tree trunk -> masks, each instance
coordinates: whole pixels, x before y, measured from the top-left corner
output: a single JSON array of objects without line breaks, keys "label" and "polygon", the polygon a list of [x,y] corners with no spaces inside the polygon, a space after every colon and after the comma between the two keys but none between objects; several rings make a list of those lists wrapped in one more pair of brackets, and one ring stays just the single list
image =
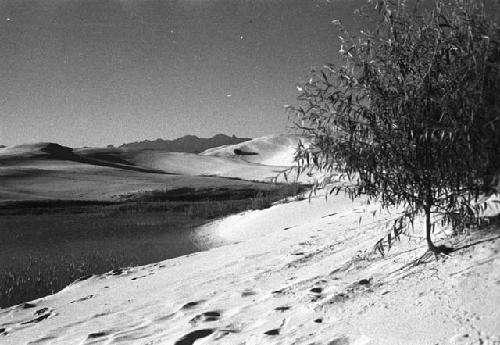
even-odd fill
[{"label": "tree trunk", "polygon": [[425,206],[426,222],[426,239],[429,251],[434,253],[437,254],[448,254],[454,251],[454,248],[448,247],[444,245],[435,246],[431,238],[431,230],[432,226],[431,221],[431,206],[429,201]]},{"label": "tree trunk", "polygon": [[436,248],[431,239],[431,226],[432,228],[431,221],[431,207],[429,203],[428,202],[425,206],[426,224],[426,239],[428,247],[428,250],[432,252],[436,252]]}]

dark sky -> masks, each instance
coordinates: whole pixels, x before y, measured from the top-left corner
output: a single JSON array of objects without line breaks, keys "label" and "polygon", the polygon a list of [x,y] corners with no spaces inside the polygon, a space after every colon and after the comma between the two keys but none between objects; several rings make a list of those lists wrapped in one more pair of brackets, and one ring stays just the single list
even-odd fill
[{"label": "dark sky", "polygon": [[0,144],[8,145],[37,141],[51,141],[71,146],[99,146],[146,139],[166,138],[171,139],[187,134],[210,136],[220,133],[254,137],[286,132],[287,120],[283,105],[296,103],[296,83],[306,76],[311,67],[335,61],[338,49],[336,28],[330,21],[342,18],[349,27],[353,21],[353,11],[361,1],[328,0],[0,0]]}]

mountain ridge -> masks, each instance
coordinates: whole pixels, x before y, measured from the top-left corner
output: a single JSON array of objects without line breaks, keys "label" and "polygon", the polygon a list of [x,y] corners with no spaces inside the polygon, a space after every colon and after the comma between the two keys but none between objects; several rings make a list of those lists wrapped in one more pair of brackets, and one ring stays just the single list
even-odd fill
[{"label": "mountain ridge", "polygon": [[223,134],[217,134],[210,138],[203,138],[192,135],[187,135],[173,140],[163,139],[159,138],[155,140],[148,140],[126,143],[119,146],[119,148],[127,150],[156,150],[168,152],[200,153],[210,148],[218,147],[224,145],[234,145],[253,139],[251,138],[239,138],[234,135],[230,136]]}]

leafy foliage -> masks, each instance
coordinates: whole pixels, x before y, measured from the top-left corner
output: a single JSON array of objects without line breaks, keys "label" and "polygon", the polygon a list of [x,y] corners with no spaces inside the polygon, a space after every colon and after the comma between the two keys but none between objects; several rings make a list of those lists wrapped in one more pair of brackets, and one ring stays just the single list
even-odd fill
[{"label": "leafy foliage", "polygon": [[[300,145],[296,157],[300,169],[319,168],[332,178],[338,173],[351,179],[350,183],[332,187],[332,191],[344,190],[353,198],[363,194],[380,201],[383,207],[399,205],[405,209],[401,218],[395,221],[386,241],[390,242],[409,226],[419,212],[426,215],[427,240],[430,251],[443,252],[448,248],[433,246],[430,234],[434,217],[458,230],[480,224],[485,205],[477,202],[483,193],[492,193],[500,172],[500,29],[498,22],[498,7],[495,2],[488,5],[476,0],[435,0],[432,5],[415,2],[380,0],[359,11],[376,29],[361,31],[358,36],[350,35],[341,22],[335,20],[340,32],[342,65],[338,68],[331,64],[312,71],[308,82],[299,86],[301,106],[292,109],[297,116],[296,126],[312,138],[312,145]],[[383,239],[376,245],[383,254]]]}]

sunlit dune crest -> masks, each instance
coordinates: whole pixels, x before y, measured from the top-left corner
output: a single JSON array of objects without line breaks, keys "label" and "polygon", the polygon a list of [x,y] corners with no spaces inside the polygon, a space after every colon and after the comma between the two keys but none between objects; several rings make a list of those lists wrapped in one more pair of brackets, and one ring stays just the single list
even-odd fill
[{"label": "sunlit dune crest", "polygon": [[230,145],[209,149],[200,154],[202,155],[224,157],[237,157],[249,162],[274,166],[289,166],[294,165],[293,159],[299,140],[304,140],[304,138],[298,135],[269,135],[234,145]]}]

